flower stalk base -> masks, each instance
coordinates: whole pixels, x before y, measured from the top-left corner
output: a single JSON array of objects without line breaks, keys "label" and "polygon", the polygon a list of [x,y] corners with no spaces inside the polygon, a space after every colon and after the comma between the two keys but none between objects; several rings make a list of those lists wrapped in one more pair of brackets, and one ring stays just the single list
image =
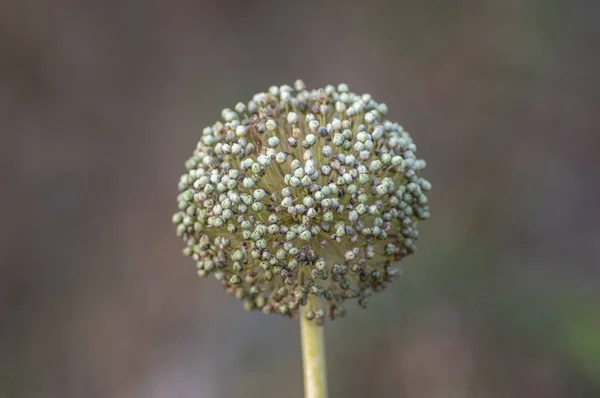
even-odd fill
[{"label": "flower stalk base", "polygon": [[307,320],[308,305],[301,307],[300,321],[304,385],[305,398],[327,398],[328,394],[327,391],[326,368],[325,354],[324,327],[318,325],[317,322]]}]

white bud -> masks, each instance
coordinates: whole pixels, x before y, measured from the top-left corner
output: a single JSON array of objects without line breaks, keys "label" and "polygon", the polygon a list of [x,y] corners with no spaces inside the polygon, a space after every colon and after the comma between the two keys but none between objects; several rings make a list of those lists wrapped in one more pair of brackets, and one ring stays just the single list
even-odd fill
[{"label": "white bud", "polygon": [[245,104],[244,104],[240,102],[236,104],[235,109],[236,112],[240,113],[240,114],[245,112],[246,108]]},{"label": "white bud", "polygon": [[294,112],[289,112],[287,116],[287,119],[288,123],[293,124],[294,124],[298,121],[298,117],[296,113]]},{"label": "white bud", "polygon": [[335,130],[340,130],[342,126],[340,125],[342,124],[340,120],[336,118],[334,118],[331,123],[332,128]]},{"label": "white bud", "polygon": [[243,181],[243,186],[246,188],[250,188],[254,186],[254,180],[253,182],[252,178],[246,177]]},{"label": "white bud", "polygon": [[284,163],[286,161],[288,154],[284,152],[278,152],[276,156],[276,161],[279,163]]},{"label": "white bud", "polygon": [[268,142],[269,146],[273,147],[273,148],[278,146],[280,142],[280,140],[278,137],[274,136],[268,139]]},{"label": "white bud", "polygon": [[238,115],[234,112],[230,110],[224,115],[224,119],[226,122],[230,122],[233,121],[233,120],[238,118]]},{"label": "white bud", "polygon": [[226,115],[230,112],[231,112],[231,109],[227,108],[224,108],[221,112],[221,117],[224,119],[226,119]]},{"label": "white bud", "polygon": [[381,125],[377,125],[379,126],[376,126],[372,134],[373,139],[376,140],[381,138],[382,137],[383,137],[385,131],[385,127]]},{"label": "white bud", "polygon": [[313,134],[308,134],[306,137],[306,142],[311,146],[315,144],[317,140],[317,137]]},{"label": "white bud", "polygon": [[274,131],[277,126],[276,122],[272,119],[269,119],[265,124],[266,128],[270,131]]},{"label": "white bud", "polygon": [[349,91],[349,89],[348,85],[344,83],[340,83],[337,88],[338,92],[343,93],[345,93]]},{"label": "white bud", "polygon": [[236,135],[239,136],[244,136],[246,133],[246,128],[244,126],[240,125],[236,127]]}]

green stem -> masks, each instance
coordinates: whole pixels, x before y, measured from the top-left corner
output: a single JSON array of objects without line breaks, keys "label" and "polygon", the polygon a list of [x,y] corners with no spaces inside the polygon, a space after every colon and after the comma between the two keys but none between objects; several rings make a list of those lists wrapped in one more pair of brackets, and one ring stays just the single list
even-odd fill
[{"label": "green stem", "polygon": [[326,368],[325,353],[324,330],[324,326],[318,326],[316,320],[309,321],[306,316],[307,312],[310,311],[309,305],[301,306],[300,315],[301,336],[302,348],[303,366],[304,382],[305,398],[327,398],[328,394],[327,391]]}]

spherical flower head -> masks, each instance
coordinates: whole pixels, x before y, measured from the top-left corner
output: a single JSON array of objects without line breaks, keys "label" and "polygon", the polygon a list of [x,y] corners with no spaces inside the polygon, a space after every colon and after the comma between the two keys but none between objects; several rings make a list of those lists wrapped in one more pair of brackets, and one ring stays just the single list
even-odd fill
[{"label": "spherical flower head", "polygon": [[300,306],[309,305],[308,318],[322,323],[326,315],[332,319],[345,314],[343,302],[354,298],[363,307],[372,293],[384,289],[400,272],[395,266],[403,258],[415,252],[418,235],[417,222],[429,217],[426,193],[432,185],[419,175],[426,162],[416,156],[416,146],[408,132],[398,124],[384,119],[388,106],[374,101],[368,93],[360,95],[350,92],[346,83],[309,91],[300,79],[293,86],[273,86],[265,93],[258,93],[247,104],[239,103],[233,109],[223,109],[221,121],[203,129],[201,138],[186,165],[187,171],[179,180],[179,210],[173,217],[178,234],[187,243],[183,253],[195,260],[198,276],[214,275],[228,292],[243,301],[245,308],[294,317]]}]

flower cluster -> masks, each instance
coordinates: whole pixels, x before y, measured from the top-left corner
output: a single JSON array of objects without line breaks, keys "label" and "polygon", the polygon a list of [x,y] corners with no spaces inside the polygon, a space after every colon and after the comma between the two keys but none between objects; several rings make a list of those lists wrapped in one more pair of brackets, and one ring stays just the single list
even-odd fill
[{"label": "flower cluster", "polygon": [[382,290],[400,272],[393,264],[415,252],[418,237],[417,222],[429,217],[426,193],[432,185],[418,174],[425,166],[425,161],[416,157],[416,146],[408,133],[398,124],[384,119],[388,106],[374,101],[368,93],[360,95],[350,92],[346,83],[309,91],[299,79],[294,85],[271,86],[267,93],[258,93],[247,104],[239,103],[232,109],[224,109],[221,115],[223,120],[203,129],[201,139],[186,164],[187,171],[179,180],[179,211],[172,216],[178,233],[187,243],[184,254],[193,258],[200,276],[212,274],[221,282],[227,291],[243,301],[245,308],[295,317],[299,306],[310,305],[307,317],[321,323],[326,315],[333,319],[344,314],[343,301],[356,298],[362,307],[373,292]]}]

